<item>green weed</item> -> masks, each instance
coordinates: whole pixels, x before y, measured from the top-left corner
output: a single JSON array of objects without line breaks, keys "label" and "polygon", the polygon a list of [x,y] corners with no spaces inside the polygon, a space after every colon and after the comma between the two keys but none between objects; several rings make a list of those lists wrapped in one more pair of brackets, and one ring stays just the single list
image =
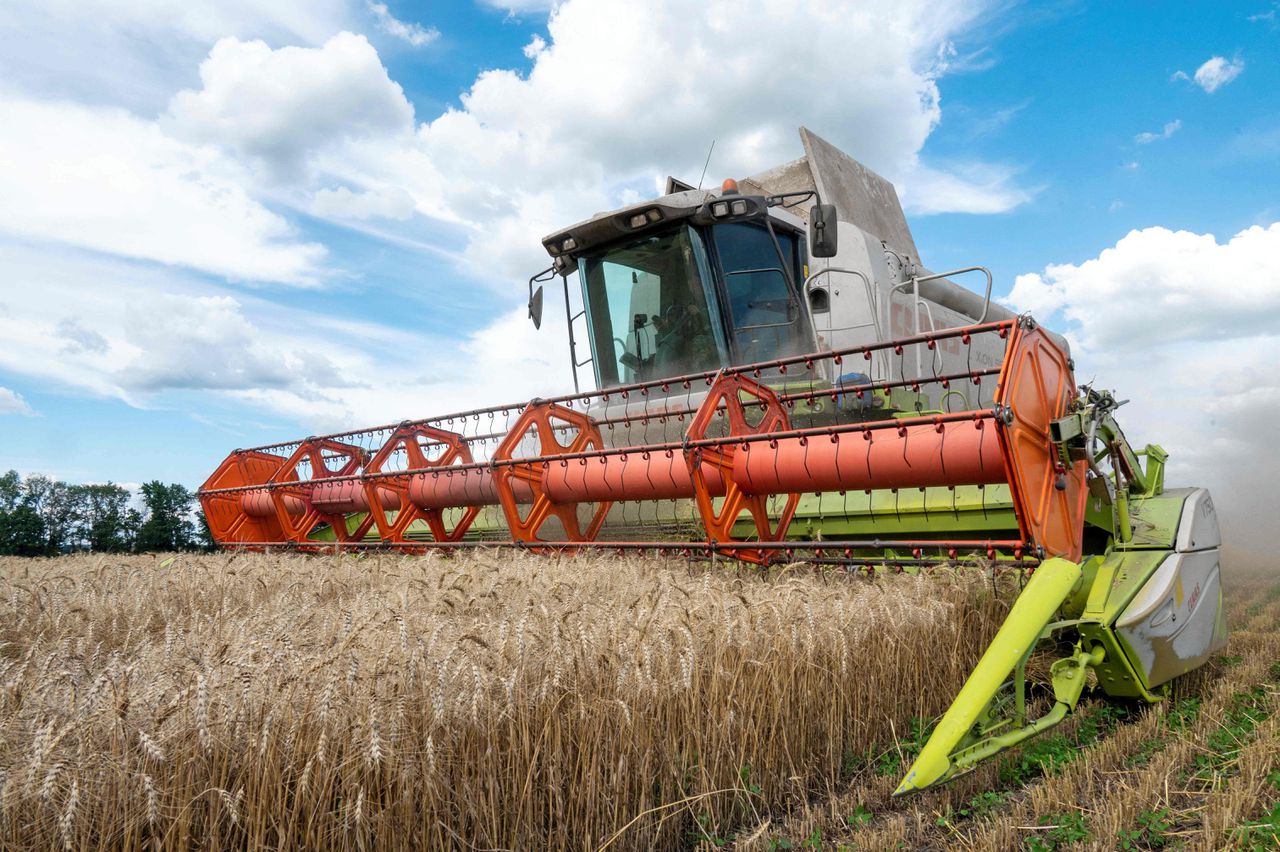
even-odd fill
[{"label": "green weed", "polygon": [[918,717],[914,717],[910,720],[907,738],[900,739],[891,747],[874,758],[875,773],[882,777],[900,776],[906,768],[919,754],[932,732],[933,720]]},{"label": "green weed", "polygon": [[1131,768],[1140,768],[1148,764],[1154,755],[1164,747],[1164,742],[1159,739],[1149,738],[1140,743],[1135,751],[1131,754],[1127,760],[1127,765]]},{"label": "green weed", "polygon": [[1176,732],[1184,730],[1192,724],[1199,714],[1202,702],[1200,698],[1194,697],[1187,697],[1174,702],[1169,708],[1166,714],[1166,726],[1172,731]]},{"label": "green weed", "polygon": [[[1280,848],[1280,804],[1278,804],[1256,821],[1247,823],[1232,831],[1233,848],[1255,852],[1266,852]],[[1280,777],[1274,783],[1280,788]],[[1280,776],[1280,771],[1272,776]]]},{"label": "green weed", "polygon": [[1267,689],[1261,685],[1248,691],[1235,694],[1221,723],[1206,738],[1207,751],[1196,756],[1192,762],[1192,777],[1204,784],[1216,785],[1220,777],[1227,772],[1242,746],[1253,739],[1256,726],[1269,716]]},{"label": "green weed", "polygon": [[1049,830],[1028,836],[1024,841],[1024,848],[1030,852],[1049,852],[1089,839],[1088,822],[1083,814],[1079,811],[1060,814],[1050,814],[1041,818],[1039,824],[1043,826],[1052,826]]},{"label": "green weed", "polygon": [[1137,816],[1135,828],[1120,831],[1117,837],[1118,843],[1117,848],[1124,851],[1163,848],[1169,843],[1166,835],[1173,827],[1169,809],[1162,809],[1145,811]]},{"label": "green weed", "polygon": [[1063,735],[1054,735],[1030,741],[1018,754],[1003,761],[998,768],[998,777],[1001,785],[1011,787],[1020,786],[1043,775],[1051,774],[1074,758],[1077,752],[1069,739]]},{"label": "green weed", "polygon": [[873,817],[873,813],[864,805],[859,805],[854,808],[853,812],[846,816],[845,820],[850,826],[857,827],[865,825],[871,821]]}]

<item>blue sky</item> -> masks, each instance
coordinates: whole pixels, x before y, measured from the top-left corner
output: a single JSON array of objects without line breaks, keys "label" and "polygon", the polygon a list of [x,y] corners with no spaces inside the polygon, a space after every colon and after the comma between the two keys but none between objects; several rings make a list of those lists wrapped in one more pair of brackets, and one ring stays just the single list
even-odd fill
[{"label": "blue sky", "polygon": [[537,238],[556,227],[653,192],[667,173],[695,179],[712,138],[717,140],[708,180],[748,174],[800,155],[795,128],[805,123],[898,184],[924,262],[934,270],[983,263],[995,270],[997,294],[1067,332],[1085,372],[1134,399],[1129,429],[1175,450],[1174,474],[1235,490],[1280,472],[1265,436],[1280,413],[1275,313],[1280,306],[1280,6],[1270,0],[1225,3],[935,2],[639,4],[610,0],[377,4],[359,0],[272,3],[93,0],[5,5],[0,27],[0,465],[80,481],[171,479],[195,486],[234,447],[562,390],[571,384],[562,332],[553,321],[536,335],[522,318],[523,279],[546,263]]}]

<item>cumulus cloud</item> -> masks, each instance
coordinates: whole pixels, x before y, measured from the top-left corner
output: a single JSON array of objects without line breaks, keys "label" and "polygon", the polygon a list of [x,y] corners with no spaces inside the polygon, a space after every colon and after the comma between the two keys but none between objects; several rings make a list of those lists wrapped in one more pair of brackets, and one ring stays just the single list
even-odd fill
[{"label": "cumulus cloud", "polygon": [[423,416],[425,398],[432,412],[472,408],[478,402],[514,402],[564,391],[568,348],[563,329],[535,332],[521,311],[502,311],[486,328],[448,338],[320,312],[231,291],[200,276],[68,250],[52,260],[36,246],[0,242],[0,279],[14,286],[5,290],[0,308],[0,372],[30,377],[56,389],[116,399],[143,408],[192,391],[243,403],[302,421],[313,432]]},{"label": "cumulus cloud", "polygon": [[38,246],[10,244],[0,247],[0,275],[8,284],[0,317],[0,337],[7,342],[0,354],[0,370],[26,375],[68,388],[145,405],[151,395],[171,390],[232,390],[258,385],[299,389],[341,385],[327,359],[328,348],[345,353],[341,337],[331,344],[320,335],[289,327],[288,317],[305,324],[311,320],[306,310],[287,310],[255,298],[231,295],[226,289],[207,283],[203,277],[69,250],[53,261]]},{"label": "cumulus cloud", "polygon": [[173,140],[154,125],[122,111],[0,97],[0,194],[0,231],[135,258],[188,267],[232,279],[307,284],[316,280],[326,252],[322,245],[302,240],[285,219],[255,200],[245,188],[248,182],[242,168],[214,150]]},{"label": "cumulus cloud", "polygon": [[1169,138],[1173,135],[1181,128],[1182,124],[1180,120],[1174,120],[1170,122],[1167,122],[1159,132],[1143,132],[1136,135],[1134,140],[1136,144],[1143,145]]},{"label": "cumulus cloud", "polygon": [[9,415],[34,416],[35,412],[20,394],[8,388],[0,387],[0,416]]},{"label": "cumulus cloud", "polygon": [[[528,70],[494,68],[479,74],[454,107],[437,116],[417,116],[365,37],[317,26],[304,37],[256,40],[242,29],[215,43],[153,122],[122,111],[61,107],[58,116],[91,116],[72,127],[47,121],[43,133],[59,140],[52,155],[28,139],[6,178],[24,199],[67,173],[76,176],[56,205],[42,198],[33,209],[0,211],[0,229],[178,268],[158,271],[120,260],[110,285],[80,257],[45,258],[28,285],[78,307],[74,312],[23,300],[4,329],[24,360],[0,352],[0,366],[143,405],[157,395],[191,389],[229,395],[318,424],[422,415],[421,402],[403,389],[429,382],[434,408],[564,390],[568,356],[561,322],[535,333],[523,315],[523,280],[548,262],[538,240],[546,232],[637,195],[649,196],[663,175],[696,176],[711,140],[717,140],[709,177],[743,176],[801,155],[795,127],[804,123],[897,182],[911,210],[1000,212],[1030,198],[1013,169],[990,163],[941,164],[922,159],[921,149],[941,117],[938,82],[954,42],[988,7],[980,0],[937,6],[926,0],[866,3],[856,16],[819,2],[796,4],[718,0],[695,7],[669,0],[641,6],[621,0],[567,0],[552,9],[546,37],[530,40]],[[461,274],[500,289],[503,299],[481,299],[496,318],[486,329],[445,339],[395,333],[373,321],[358,329],[334,326],[326,317],[187,276],[182,267],[229,279],[309,283],[327,274],[323,247],[301,240],[277,211],[281,204],[373,233],[366,220],[411,220],[415,240],[426,216],[463,235]],[[791,51],[809,58],[779,75],[776,57]],[[439,374],[424,376],[401,363],[431,363]],[[53,162],[27,185],[17,174]],[[129,301],[143,306],[129,315],[120,307]]]},{"label": "cumulus cloud", "polygon": [[1242,73],[1245,67],[1244,60],[1237,58],[1230,61],[1221,56],[1215,56],[1204,62],[1192,75],[1180,70],[1171,77],[1175,80],[1192,81],[1207,93],[1211,93],[1231,82]]},{"label": "cumulus cloud", "polygon": [[1050,265],[1042,274],[1018,275],[1008,300],[1018,308],[1043,315],[1061,311],[1065,319],[1077,326],[1076,339],[1088,349],[1103,351],[1135,351],[1158,345],[1240,338],[1273,332],[1280,298],[1280,222],[1267,227],[1252,226],[1220,244],[1213,235],[1155,227],[1130,232],[1113,247],[1080,264]]},{"label": "cumulus cloud", "polygon": [[1280,471],[1280,454],[1271,438],[1280,415],[1280,380],[1274,366],[1280,362],[1280,334],[1274,320],[1280,301],[1280,223],[1247,229],[1220,243],[1214,236],[1154,227],[1132,232],[1096,257],[1083,263],[1048,266],[1043,272],[1019,276],[1006,303],[1065,328],[1078,364],[1077,377],[1117,391],[1119,398],[1134,400],[1119,415],[1131,441],[1160,443],[1171,451],[1170,485],[1202,484],[1212,488],[1235,541],[1260,544],[1259,532],[1269,527],[1277,507],[1269,496]]},{"label": "cumulus cloud", "polygon": [[400,86],[390,79],[375,50],[365,37],[341,32],[319,48],[287,47],[273,50],[263,41],[243,42],[235,38],[220,39],[200,67],[201,90],[182,90],[171,102],[165,126],[182,139],[219,144],[266,165],[275,177],[296,177],[304,165],[308,153],[354,139],[410,133],[414,114]]},{"label": "cumulus cloud", "polygon": [[425,28],[418,24],[403,22],[393,16],[385,3],[366,2],[366,6],[375,19],[379,30],[398,39],[402,40],[414,47],[422,47],[439,39],[440,33],[436,28]]},{"label": "cumulus cloud", "polygon": [[[942,71],[938,58],[986,7],[977,0],[948,5],[942,12],[926,1],[869,4],[856,16],[820,3],[793,4],[713,2],[691,10],[676,0],[640,5],[620,0],[568,0],[552,10],[546,39],[535,37],[524,51],[534,64],[528,72],[498,68],[482,72],[452,109],[414,126],[413,110],[364,37],[340,34],[319,47],[270,48],[262,42],[220,41],[201,67],[201,88],[183,91],[172,101],[164,126],[183,139],[212,143],[263,166],[276,191],[310,214],[348,221],[406,218],[413,212],[466,228],[466,270],[485,269],[484,280],[498,286],[524,278],[547,262],[538,239],[555,228],[614,206],[637,189],[647,196],[663,175],[695,175],[712,139],[716,140],[711,176],[742,176],[800,156],[796,127],[804,123],[897,182],[909,211],[920,212],[1005,212],[1032,197],[1011,168],[991,163],[934,164],[922,161],[919,151],[941,117],[937,80]],[[776,56],[791,44],[811,58],[784,75],[776,74]]]},{"label": "cumulus cloud", "polygon": [[276,44],[316,45],[357,23],[352,0],[218,0],[13,0],[0,5],[0,79],[33,95],[128,107],[143,114],[155,114],[173,94],[175,81],[189,81],[196,65],[216,40],[228,36],[250,39],[261,38]]},{"label": "cumulus cloud", "polygon": [[[536,240],[554,228],[616,205],[629,190],[647,194],[666,173],[695,177],[714,138],[710,176],[745,176],[802,155],[795,129],[803,123],[896,182],[910,211],[1003,212],[1026,201],[1032,192],[1018,185],[1014,170],[995,164],[967,164],[947,169],[922,161],[920,151],[940,117],[938,52],[976,19],[984,7],[978,2],[951,4],[942,9],[925,2],[866,4],[857,16],[823,3],[710,2],[692,10],[684,3],[567,2],[557,6],[548,21],[548,39],[534,38],[524,51],[534,62],[529,72],[495,68],[480,75],[453,109],[419,126],[416,145],[437,177],[412,189],[421,210],[440,209],[475,229],[466,255],[513,278],[545,262]],[[776,73],[776,57],[793,48],[808,57],[783,75]]]}]

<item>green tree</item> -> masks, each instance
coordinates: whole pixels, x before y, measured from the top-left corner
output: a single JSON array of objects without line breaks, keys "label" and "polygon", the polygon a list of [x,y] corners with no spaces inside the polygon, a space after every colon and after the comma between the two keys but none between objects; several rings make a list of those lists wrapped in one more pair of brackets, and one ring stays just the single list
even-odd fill
[{"label": "green tree", "polygon": [[22,495],[22,482],[21,477],[16,470],[12,469],[0,476],[0,513],[12,512],[20,504]]},{"label": "green tree", "polygon": [[125,552],[131,549],[141,523],[140,514],[129,507],[130,492],[121,486],[109,483],[79,486],[74,488],[78,498],[79,537],[84,546],[94,552]]},{"label": "green tree", "polygon": [[22,484],[21,493],[21,502],[37,514],[43,526],[45,544],[43,552],[49,555],[54,555],[74,546],[73,536],[78,522],[78,506],[73,489],[64,482],[39,474],[28,476]]},{"label": "green tree", "polygon": [[13,469],[0,476],[0,555],[35,556],[45,554],[47,546],[47,539],[43,522],[39,514],[24,501],[24,484],[20,475]]},{"label": "green tree", "polygon": [[190,512],[194,496],[185,486],[175,483],[166,485],[156,479],[141,486],[145,518],[138,530],[135,546],[138,552],[188,550],[195,546],[195,531]]},{"label": "green tree", "polygon": [[197,513],[196,540],[196,548],[203,551],[212,552],[218,550],[218,545],[214,537],[205,512],[201,509]]},{"label": "green tree", "polygon": [[0,512],[0,555],[31,556],[39,556],[47,553],[47,539],[43,522],[38,514],[30,506],[19,505],[10,512]]}]

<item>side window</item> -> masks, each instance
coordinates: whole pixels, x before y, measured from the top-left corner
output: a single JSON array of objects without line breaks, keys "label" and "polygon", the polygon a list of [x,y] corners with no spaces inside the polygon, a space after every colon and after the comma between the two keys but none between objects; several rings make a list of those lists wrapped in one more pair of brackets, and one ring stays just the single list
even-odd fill
[{"label": "side window", "polygon": [[[743,223],[733,223],[716,227],[716,243],[724,274],[731,316],[735,328],[787,324],[794,320],[794,304],[786,278],[771,239],[763,228]],[[778,233],[778,242],[789,264],[794,261],[795,241],[789,234]]]},{"label": "side window", "polygon": [[801,321],[802,313],[798,298],[789,284],[787,274],[797,275],[797,245],[795,237],[789,233],[774,231],[788,270],[784,269],[769,233],[765,228],[745,223],[729,223],[715,227],[715,243],[724,278],[729,310],[740,360],[747,362],[769,360],[806,351],[806,323]]}]

